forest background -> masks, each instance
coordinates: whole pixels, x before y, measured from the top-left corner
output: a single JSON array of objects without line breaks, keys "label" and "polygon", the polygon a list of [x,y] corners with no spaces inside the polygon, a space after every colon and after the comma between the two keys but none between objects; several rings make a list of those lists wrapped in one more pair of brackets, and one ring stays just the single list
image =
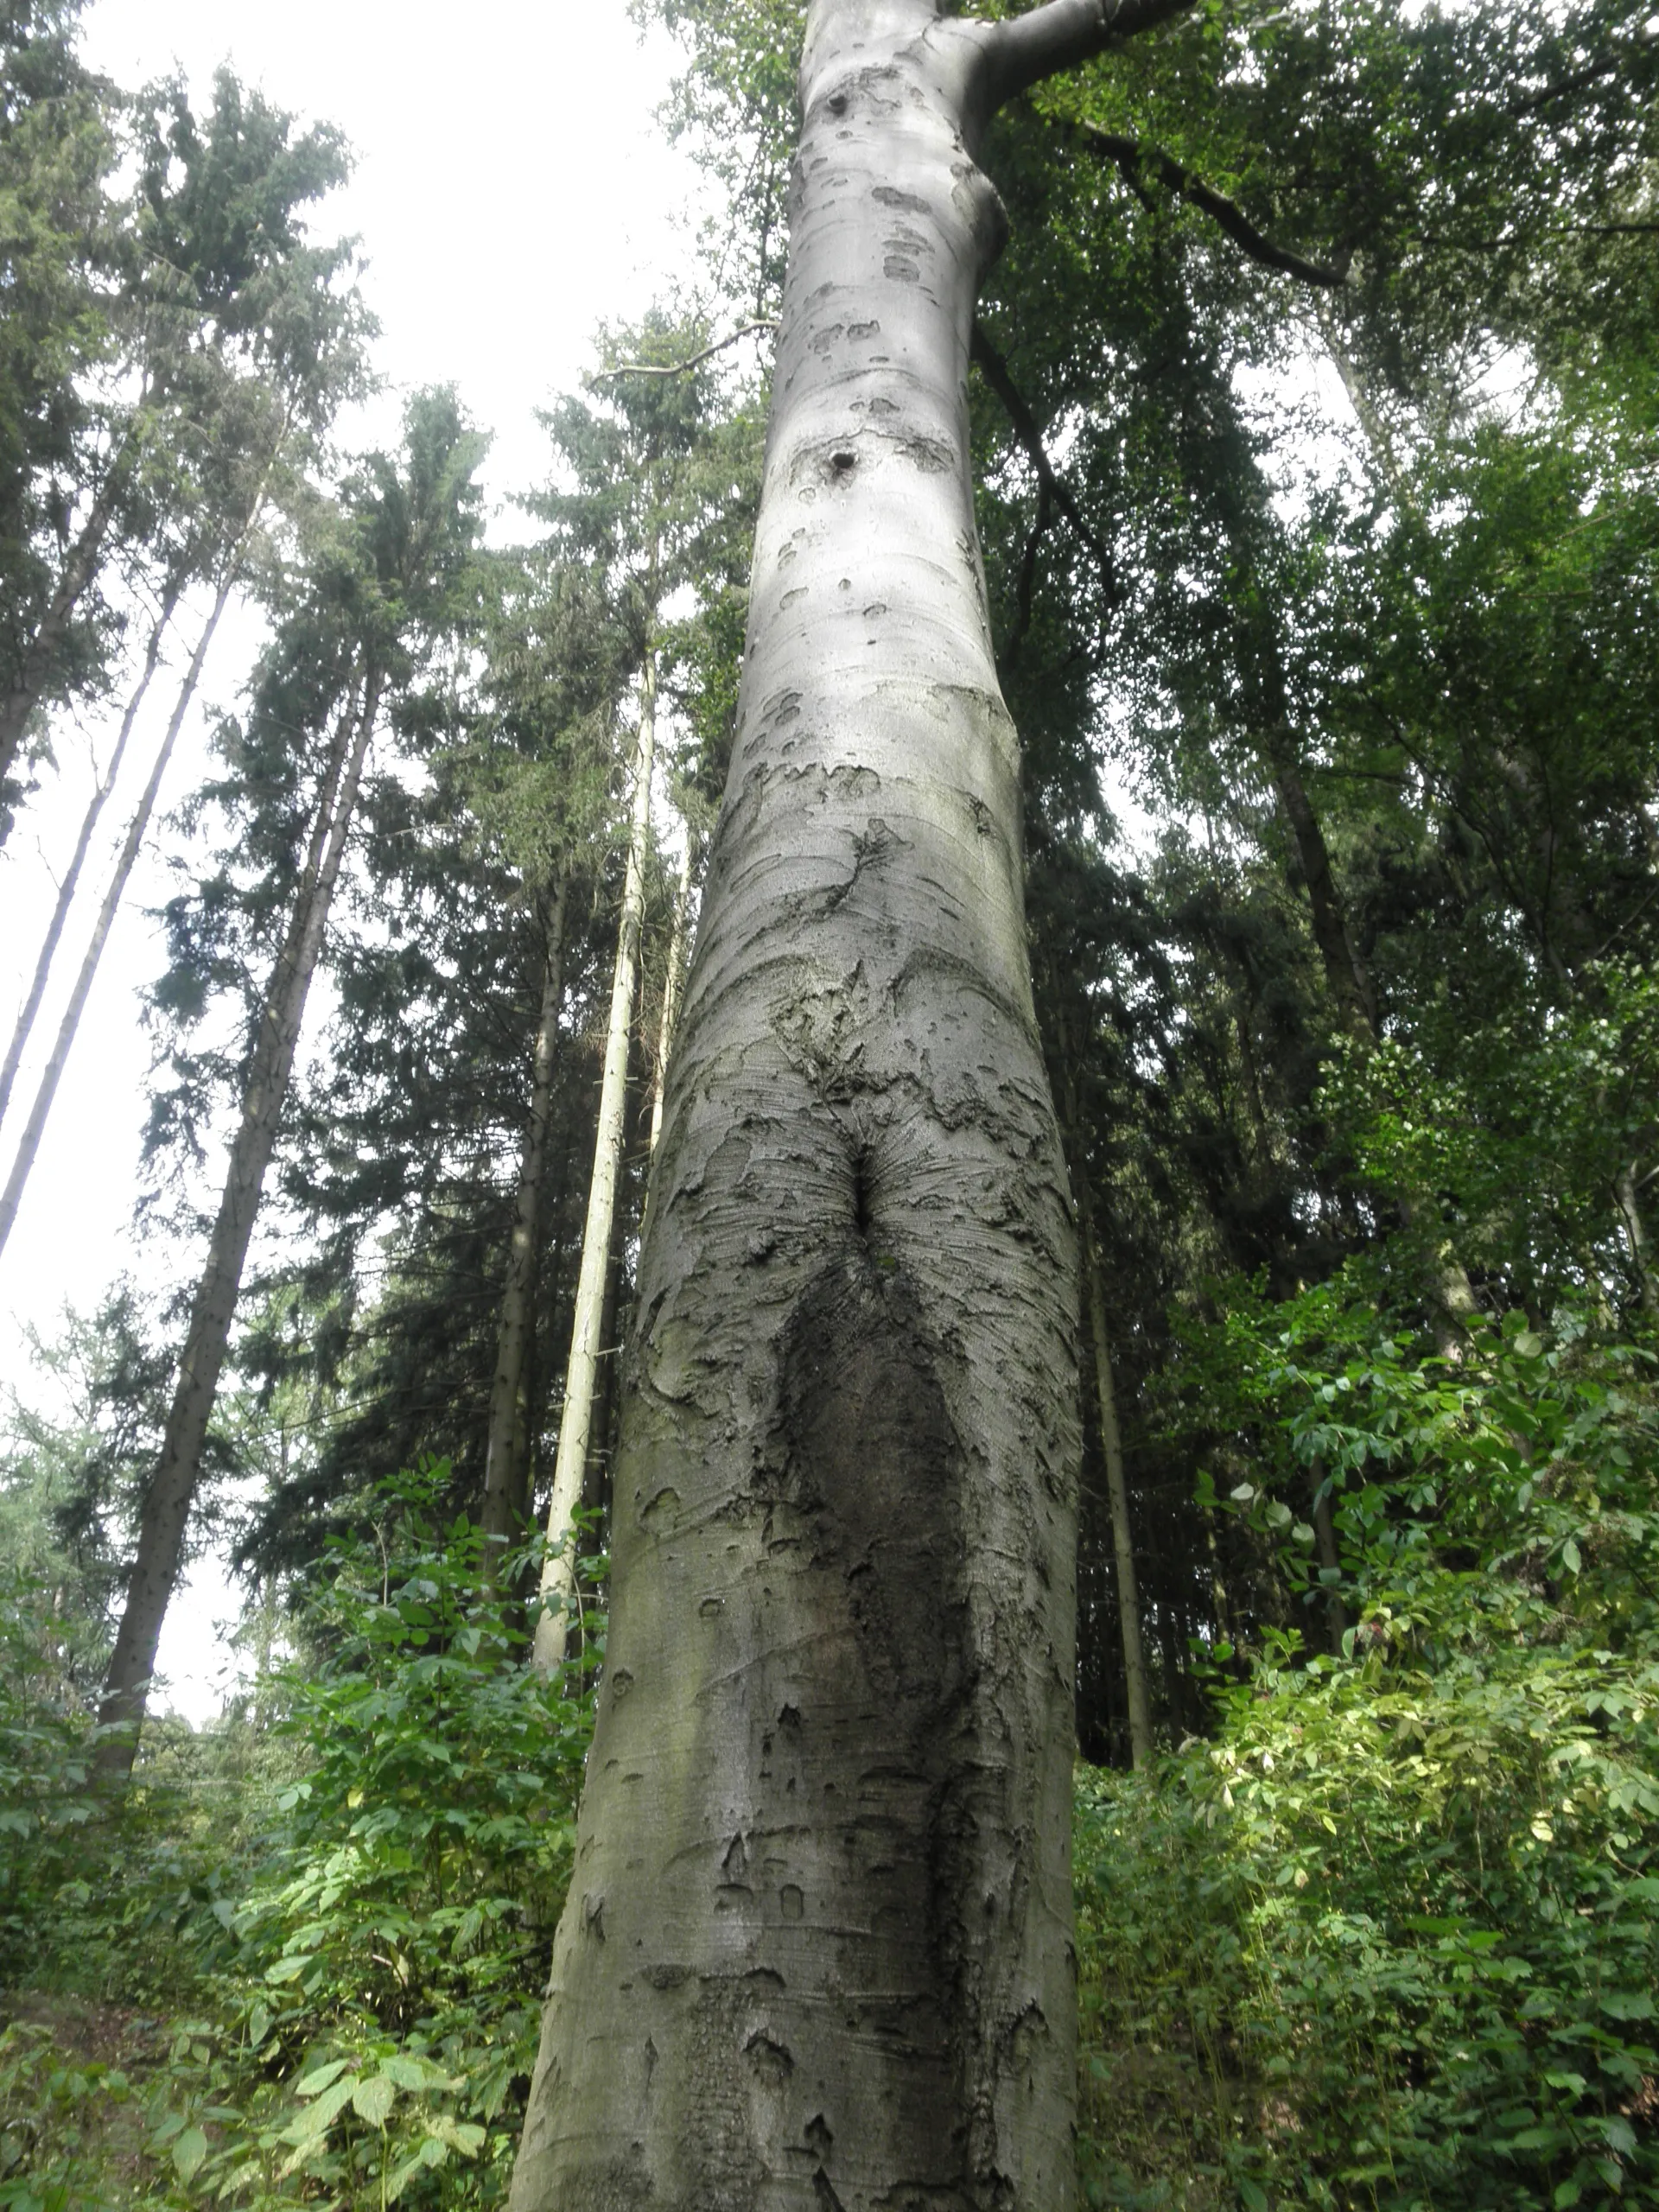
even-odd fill
[{"label": "forest background", "polygon": [[[976,344],[979,514],[1004,685],[1025,744],[1030,933],[1040,1015],[1084,1244],[1084,1506],[1077,1837],[1084,2025],[1080,2172],[1090,2201],[1122,2206],[1656,2202],[1654,1280],[1654,24],[1638,8],[1211,10],[1014,110],[989,162],[1015,221]],[[604,1622],[606,1475],[629,1276],[696,870],[713,823],[729,723],[774,308],[794,10],[702,4],[667,11],[687,56],[674,112],[715,212],[678,293],[601,340],[543,429],[520,528],[486,532],[468,394],[405,397],[397,424],[354,433],[371,334],[328,223],[345,149],[231,81],[126,93],[85,76],[72,14],[10,17],[4,111],[16,314],[6,365],[11,842],[47,802],[79,715],[144,682],[148,641],[175,600],[196,625],[153,681],[178,682],[216,592],[262,609],[263,632],[191,797],[153,830],[172,867],[150,995],[145,1255],[163,1230],[212,1256],[192,1317],[134,1266],[130,1287],[48,1337],[70,1417],[18,1414],[5,1491],[3,2202],[494,2200],[519,2113]],[[96,1775],[141,1706],[146,1577],[162,1600],[193,1543],[233,1554],[255,1658],[246,1694],[201,1738],[148,1725],[133,1786],[112,1811]],[[581,1500],[592,1545],[558,1586],[575,1629],[550,1677],[524,1665],[537,1562],[499,1564],[569,1459],[585,1275],[596,1345],[567,1507]]]}]

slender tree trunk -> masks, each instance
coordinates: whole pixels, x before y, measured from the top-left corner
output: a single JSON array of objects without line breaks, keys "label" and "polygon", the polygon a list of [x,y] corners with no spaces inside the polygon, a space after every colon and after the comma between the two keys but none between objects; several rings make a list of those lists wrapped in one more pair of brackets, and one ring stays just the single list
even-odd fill
[{"label": "slender tree trunk", "polygon": [[684,852],[676,893],[658,1040],[648,1150],[653,1160],[660,1141],[664,1104],[666,1075],[683,976],[686,941],[696,855],[695,834],[688,823]]},{"label": "slender tree trunk", "polygon": [[1133,1764],[1137,1771],[1151,1762],[1154,1747],[1128,1491],[1099,1262],[1089,1210],[1080,1205],[1079,1216],[1084,1278],[1094,1362],[1099,1423],[1106,1470],[1113,1536],[1120,1631],[1125,1670]]},{"label": "slender tree trunk", "polygon": [[[1311,1471],[1312,1500],[1312,1521],[1315,1534],[1316,1553],[1322,1573],[1339,1574],[1341,1563],[1323,1465],[1315,1463]],[[1325,1586],[1329,1647],[1333,1656],[1340,1656],[1348,1625],[1346,1609],[1335,1581]]]},{"label": "slender tree trunk", "polygon": [[632,818],[595,1142],[547,1530],[550,1548],[542,1575],[543,1611],[535,1638],[535,1663],[546,1673],[563,1662],[567,1616],[575,1584],[575,1544],[569,1530],[581,1500],[592,1426],[607,1274],[626,1122],[626,1079],[636,991],[656,730],[655,657],[647,654],[635,757]]},{"label": "slender tree trunk", "polygon": [[[125,443],[113,459],[67,559],[54,593],[37,630],[26,649],[15,680],[0,698],[0,785],[12,773],[30,717],[39,700],[79,601],[96,571],[99,556],[113,516],[127,471],[129,448]],[[0,804],[0,846],[9,834],[12,819],[10,810]]]},{"label": "slender tree trunk", "polygon": [[157,666],[162,639],[180,595],[176,583],[168,588],[149,632],[140,677],[128,701],[109,763],[87,805],[74,851],[60,884],[53,915],[44,936],[27,998],[18,1017],[0,1075],[0,1120],[7,1111],[21,1059],[45,993],[51,968],[98,821],[117,779],[134,724]]},{"label": "slender tree trunk", "polygon": [[1659,1311],[1659,1287],[1656,1285],[1646,1229],[1640,1205],[1634,1161],[1622,1165],[1614,1180],[1614,1192],[1637,1279],[1641,1306],[1649,1316]]},{"label": "slender tree trunk", "polygon": [[8,1183],[0,1197],[0,1252],[8,1240],[101,958],[102,953],[149,825],[158,793],[214,634],[232,588],[233,576],[226,575],[188,666],[164,736],[118,859],[75,982],[61,1019],[50,1058],[43,1070],[28,1122],[21,1135]]},{"label": "slender tree trunk", "polygon": [[487,1541],[503,1548],[520,1535],[519,1401],[531,1319],[549,1127],[563,992],[564,932],[569,881],[568,868],[561,867],[546,915],[546,947],[539,1017],[533,1052],[530,1109],[524,1135],[498,1329],[497,1356],[489,1406],[480,1527]]},{"label": "slender tree trunk", "polygon": [[995,23],[937,14],[933,0],[809,0],[791,238],[735,743],[667,1086],[656,1194],[642,1242],[615,1480],[607,1669],[512,2202],[516,2212],[935,2207],[953,2212],[1065,2212],[1074,2196],[1075,1999],[1070,1866],[1077,1478],[1076,1249],[1060,1147],[1033,1008],[1025,935],[1017,741],[995,678],[968,465],[967,378],[975,293],[1004,219],[973,146],[1003,99],[1150,19],[1136,1],[1063,0]]},{"label": "slender tree trunk", "polygon": [[1378,1033],[1377,1007],[1370,970],[1354,946],[1319,817],[1308,797],[1288,730],[1277,733],[1267,743],[1269,766],[1281,812],[1291,831],[1307,894],[1311,922],[1330,989],[1347,1028],[1367,1042],[1375,1041]]},{"label": "slender tree trunk", "polygon": [[1113,1541],[1120,1637],[1124,1669],[1133,1767],[1138,1771],[1151,1761],[1154,1747],[1130,1510],[1099,1255],[1094,1231],[1091,1195],[1084,1171],[1081,1119],[1071,1039],[1063,1025],[1060,1040],[1062,1094],[1070,1139],[1071,1179],[1077,1215],[1083,1280],[1094,1368],[1098,1422],[1106,1470]]},{"label": "slender tree trunk", "polygon": [[249,1243],[282,1113],[312,975],[321,950],[378,702],[380,677],[372,668],[365,680],[360,715],[351,700],[333,742],[321,781],[311,841],[286,937],[274,969],[253,1048],[220,1206],[193,1308],[159,1460],[143,1503],[135,1560],[105,1688],[99,1722],[116,1730],[99,1755],[100,1770],[121,1777],[130,1772],[163,1620],[181,1561],[185,1532]]}]

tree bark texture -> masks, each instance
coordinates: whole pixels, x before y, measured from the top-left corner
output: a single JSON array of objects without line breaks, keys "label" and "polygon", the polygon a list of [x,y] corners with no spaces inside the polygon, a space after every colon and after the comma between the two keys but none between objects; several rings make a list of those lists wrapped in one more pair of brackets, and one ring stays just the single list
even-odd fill
[{"label": "tree bark texture", "polygon": [[[232,586],[232,576],[226,575],[185,672],[166,730],[117,861],[32,1106],[0,1204],[0,1252],[8,1241],[100,962],[103,950],[149,825],[162,783]],[[122,733],[122,745],[143,689],[142,684]],[[62,899],[54,926],[60,927]],[[37,974],[37,988],[44,988],[44,975]],[[159,645],[159,632],[152,637],[152,648]],[[50,939],[42,961],[49,963]],[[147,684],[154,656],[143,677]]]},{"label": "tree bark texture", "polygon": [[168,589],[149,632],[139,678],[128,701],[109,762],[87,804],[73,855],[59,887],[54,912],[43,938],[29,992],[16,1021],[0,1074],[0,1120],[7,1111],[21,1060],[46,991],[52,965],[99,819],[118,778],[134,725],[157,667],[162,640],[179,596],[177,587]]},{"label": "tree bark texture", "polygon": [[136,1555],[100,1708],[100,1723],[116,1729],[99,1754],[100,1770],[115,1777],[130,1772],[165,1612],[181,1560],[185,1534],[245,1258],[283,1107],[312,975],[321,950],[378,702],[379,676],[372,668],[364,682],[360,714],[353,694],[336,731],[323,772],[310,842],[283,945],[275,964],[253,1049],[220,1205],[193,1307],[159,1460],[143,1506]]},{"label": "tree bark texture", "polygon": [[497,1356],[489,1404],[480,1526],[486,1538],[502,1547],[522,1536],[524,1487],[518,1444],[521,1388],[531,1328],[559,1021],[563,995],[563,947],[569,884],[568,867],[561,868],[546,914],[546,945],[539,1015],[532,1056],[531,1101],[521,1157],[498,1329]]},{"label": "tree bark texture", "polygon": [[995,671],[968,467],[967,378],[975,289],[1002,235],[1001,205],[972,152],[980,124],[1010,92],[1150,19],[1151,10],[1065,0],[1003,23],[937,16],[931,0],[811,0],[801,78],[803,121],[737,733],[673,1057],[630,1335],[612,1522],[612,1610],[598,1721],[512,2202],[516,2212],[1061,2211],[1073,2201],[1075,2008],[1070,1859],[1077,1433],[1075,1224],[1032,1002],[1025,936],[1017,743]]},{"label": "tree bark texture", "polygon": [[549,1549],[542,1574],[543,1611],[536,1630],[534,1657],[538,1669],[549,1673],[563,1660],[567,1618],[575,1586],[576,1546],[571,1522],[582,1500],[592,1427],[617,1187],[625,1138],[627,1071],[637,986],[656,731],[655,660],[647,653],[635,759],[631,825],[594,1148],[547,1529]]}]

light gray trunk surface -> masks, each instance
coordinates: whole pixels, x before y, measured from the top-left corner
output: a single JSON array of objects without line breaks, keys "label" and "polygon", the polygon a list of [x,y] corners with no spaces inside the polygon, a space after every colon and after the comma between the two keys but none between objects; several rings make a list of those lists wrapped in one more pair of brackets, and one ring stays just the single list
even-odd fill
[{"label": "light gray trunk surface", "polygon": [[182,680],[167,728],[116,864],[25,1126],[0,1203],[0,1251],[8,1241],[102,957],[102,952],[147,830],[159,791],[213,637],[229,597],[233,579],[228,575],[220,587]]},{"label": "light gray trunk surface", "polygon": [[546,948],[538,1024],[532,1053],[531,1094],[520,1164],[499,1321],[497,1357],[490,1398],[480,1527],[486,1537],[502,1546],[522,1537],[526,1488],[519,1450],[519,1403],[531,1324],[554,1076],[557,1057],[559,1014],[562,1009],[565,919],[569,894],[569,868],[562,867],[546,917]]},{"label": "light gray trunk surface", "polygon": [[19,1014],[0,1074],[0,1120],[8,1109],[19,1065],[43,999],[51,969],[98,822],[118,778],[134,725],[158,664],[162,639],[176,603],[178,590],[168,590],[149,632],[140,677],[128,701],[109,763],[86,807],[75,848],[60,886],[53,913],[41,944],[28,995]]},{"label": "light gray trunk surface", "polygon": [[690,825],[686,823],[684,852],[676,891],[659,1024],[648,1150],[653,1160],[660,1141],[664,1109],[666,1076],[684,975],[684,958],[696,857],[696,839]]},{"label": "light gray trunk surface", "polygon": [[378,702],[379,677],[372,670],[365,681],[360,715],[349,702],[325,763],[309,848],[283,945],[275,965],[254,1046],[221,1202],[193,1308],[159,1460],[142,1510],[136,1555],[100,1708],[100,1724],[121,1727],[99,1752],[100,1770],[118,1776],[130,1770],[164,1617],[181,1558],[185,1534],[245,1257],[283,1110],[311,977],[320,952]]},{"label": "light gray trunk surface", "polygon": [[541,1579],[543,1609],[535,1634],[534,1663],[547,1673],[563,1661],[568,1617],[576,1586],[577,1547],[571,1523],[582,1500],[592,1429],[617,1188],[625,1138],[627,1069],[637,984],[656,730],[655,658],[647,653],[636,748],[630,833],[595,1141],[547,1529],[549,1548]]},{"label": "light gray trunk surface", "polygon": [[1031,997],[1024,925],[1017,744],[994,667],[968,469],[967,374],[975,290],[1003,219],[971,150],[979,124],[1010,93],[1150,16],[1067,0],[1003,24],[938,18],[929,0],[811,0],[801,78],[803,122],[738,728],[672,1062],[629,1346],[613,1501],[612,1613],[598,1720],[512,2202],[515,2212],[1064,2212],[1074,2196],[1075,2001],[1071,1861],[1077,1415],[1075,1228]]}]

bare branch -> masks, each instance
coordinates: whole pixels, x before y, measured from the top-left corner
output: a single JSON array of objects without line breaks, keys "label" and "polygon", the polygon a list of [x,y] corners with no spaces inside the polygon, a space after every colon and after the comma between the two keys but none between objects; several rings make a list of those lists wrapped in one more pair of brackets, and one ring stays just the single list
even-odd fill
[{"label": "bare branch", "polygon": [[1164,187],[1205,212],[1251,258],[1264,266],[1325,289],[1340,289],[1346,282],[1346,259],[1338,267],[1314,263],[1266,238],[1234,202],[1160,149],[1144,147],[1140,142],[1107,132],[1085,121],[1080,127],[1086,143],[1102,158],[1112,161],[1144,204],[1147,196],[1141,179],[1148,168]]},{"label": "bare branch", "polygon": [[684,359],[669,365],[628,361],[591,374],[590,382],[600,383],[628,375],[652,378],[664,378],[687,373],[749,335],[776,331],[779,326],[775,319],[759,319],[743,325]]}]

